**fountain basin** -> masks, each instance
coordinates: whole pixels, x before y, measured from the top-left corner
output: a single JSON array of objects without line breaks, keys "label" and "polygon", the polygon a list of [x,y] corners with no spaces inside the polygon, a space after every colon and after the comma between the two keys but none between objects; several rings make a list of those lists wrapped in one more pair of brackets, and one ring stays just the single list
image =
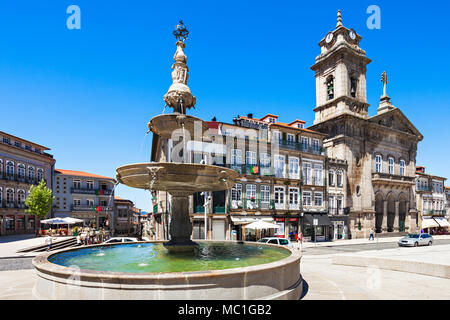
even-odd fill
[{"label": "fountain basin", "polygon": [[151,188],[153,190],[166,191],[170,192],[175,191],[191,193],[206,191],[218,191],[230,189],[234,186],[234,180],[238,178],[239,174],[235,171],[231,169],[218,166],[189,163],[179,163],[155,162],[153,163],[141,163],[122,166],[116,169],[117,174],[116,176],[119,182],[131,187],[143,189],[149,189],[151,180],[155,178]]},{"label": "fountain basin", "polygon": [[[239,299],[299,299],[302,291],[302,279],[300,273],[300,250],[291,250],[285,247],[251,242],[244,242],[239,245],[246,246],[253,246],[251,252],[256,247],[262,247],[279,250],[285,253],[286,257],[276,261],[248,266],[216,270],[183,271],[169,272],[123,272],[80,269],[74,265],[68,267],[51,262],[59,254],[92,248],[96,249],[107,248],[111,246],[122,246],[126,244],[110,244],[89,246],[82,249],[67,249],[41,255],[32,260],[37,272],[37,279],[32,295],[36,299],[153,299],[171,300],[176,299],[191,300],[209,300],[218,299],[222,300]],[[162,241],[137,243],[142,245],[155,244],[162,244]],[[226,245],[238,245],[235,241],[220,241]],[[198,241],[200,246],[210,244],[210,241]]]},{"label": "fountain basin", "polygon": [[203,137],[203,133],[207,131],[209,128],[207,123],[199,118],[192,116],[184,114],[178,113],[174,113],[170,114],[164,114],[153,117],[149,122],[148,125],[149,130],[157,134],[163,138],[171,139],[172,133],[176,130],[182,130],[182,126],[184,126],[184,130],[189,133],[189,140],[194,139],[194,129],[196,122],[199,130],[199,134]]}]

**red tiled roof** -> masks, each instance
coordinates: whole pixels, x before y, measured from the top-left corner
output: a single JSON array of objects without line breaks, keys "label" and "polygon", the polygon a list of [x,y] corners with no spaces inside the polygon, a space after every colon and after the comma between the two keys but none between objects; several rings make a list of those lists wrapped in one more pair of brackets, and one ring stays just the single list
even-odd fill
[{"label": "red tiled roof", "polygon": [[262,120],[261,121],[268,117],[278,118],[278,116],[276,115],[270,114],[268,114],[265,116],[258,120]]},{"label": "red tiled roof", "polygon": [[77,176],[87,177],[96,178],[106,179],[115,181],[115,179],[113,178],[99,175],[85,172],[79,171],[68,170],[62,169],[55,169],[55,173],[58,173],[66,175]]}]

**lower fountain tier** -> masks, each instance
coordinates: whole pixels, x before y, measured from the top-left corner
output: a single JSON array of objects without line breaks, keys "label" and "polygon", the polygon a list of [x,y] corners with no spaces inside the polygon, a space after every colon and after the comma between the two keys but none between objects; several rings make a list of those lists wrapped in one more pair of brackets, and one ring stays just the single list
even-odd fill
[{"label": "lower fountain tier", "polygon": [[191,194],[196,192],[211,191],[218,191],[230,189],[234,186],[235,181],[239,176],[237,172],[231,169],[212,165],[177,163],[156,162],[154,163],[141,163],[122,166],[116,169],[117,174],[116,177],[119,182],[133,188],[148,189],[162,191],[167,191],[172,194],[176,193]]}]

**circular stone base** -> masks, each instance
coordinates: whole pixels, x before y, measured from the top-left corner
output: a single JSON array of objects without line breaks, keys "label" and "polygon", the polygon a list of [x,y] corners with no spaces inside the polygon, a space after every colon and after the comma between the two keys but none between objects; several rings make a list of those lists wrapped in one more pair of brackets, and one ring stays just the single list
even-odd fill
[{"label": "circular stone base", "polygon": [[171,253],[178,253],[183,252],[181,253],[188,252],[193,252],[198,246],[198,244],[190,240],[182,242],[174,242],[170,241],[166,243],[163,244],[166,249]]}]

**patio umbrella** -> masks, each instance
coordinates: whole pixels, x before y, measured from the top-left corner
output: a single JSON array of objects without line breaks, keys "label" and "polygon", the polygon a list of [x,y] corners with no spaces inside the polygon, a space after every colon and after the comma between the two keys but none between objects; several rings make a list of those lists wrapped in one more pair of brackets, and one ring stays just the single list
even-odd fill
[{"label": "patio umbrella", "polygon": [[253,229],[275,229],[279,228],[279,226],[275,224],[266,222],[267,221],[258,220],[260,221],[253,222],[249,224],[244,226],[244,228]]},{"label": "patio umbrella", "polygon": [[81,219],[78,219],[70,217],[67,217],[62,219],[64,220],[66,224],[72,224],[81,223],[85,221]]},{"label": "patio umbrella", "polygon": [[67,224],[67,220],[66,222],[63,218],[52,218],[50,219],[42,220],[39,222],[46,224]]}]

